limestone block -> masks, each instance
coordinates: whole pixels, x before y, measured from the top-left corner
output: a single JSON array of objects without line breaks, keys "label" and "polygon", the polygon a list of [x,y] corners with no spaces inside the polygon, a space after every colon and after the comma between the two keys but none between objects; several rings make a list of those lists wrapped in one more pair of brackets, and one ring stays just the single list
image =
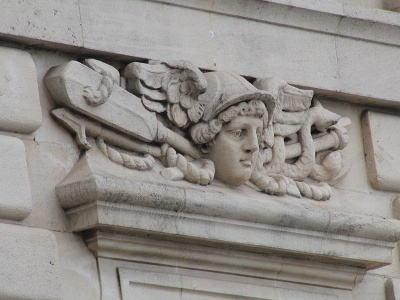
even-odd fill
[{"label": "limestone block", "polygon": [[364,142],[364,150],[366,154],[366,160],[369,180],[374,188],[384,190],[396,192],[400,192],[400,174],[398,170],[398,167],[400,163],[400,138],[393,130],[400,127],[400,117],[398,116],[382,113],[370,111],[366,111],[362,117],[362,126]]},{"label": "limestone block", "polygon": [[[393,80],[397,81],[400,76],[400,63],[398,59],[398,47],[374,43],[370,43],[360,40],[339,38],[336,43],[338,63],[338,73],[340,80],[341,92],[350,94],[363,95],[367,97],[386,100],[397,99],[400,92],[400,84],[388,83]],[[368,101],[374,105],[378,105],[376,101],[371,101],[366,99],[362,99],[363,102]],[[379,35],[380,30],[377,30],[374,34]],[[361,77],[353,75],[355,74],[363,74]],[[366,27],[359,24],[355,27]],[[380,102],[380,105],[385,104]]]},{"label": "limestone block", "polygon": [[400,299],[400,279],[396,278],[390,278],[386,281],[385,285],[386,291],[386,300],[396,300]]},{"label": "limestone block", "polygon": [[[82,17],[82,26],[85,39],[85,46],[90,49],[102,49],[109,52],[148,58],[168,60],[172,57],[190,60],[194,62],[203,61],[209,66],[213,66],[213,53],[209,50],[213,49],[213,41],[210,35],[208,13],[197,13],[187,9],[146,1],[134,1],[124,0],[118,1],[118,5],[114,4],[111,10],[109,1],[98,1],[86,0],[80,2]],[[188,21],[189,13],[192,19]],[[191,58],[199,57],[196,61]]]},{"label": "limestone block", "polygon": [[96,300],[100,299],[100,292],[99,279],[96,260],[94,256],[85,245],[84,242],[80,236],[70,233],[55,232],[57,242],[60,266],[60,275],[62,282],[63,299],[68,300],[82,299],[89,300]]},{"label": "limestone block", "polygon": [[5,136],[0,136],[0,147],[1,151],[0,162],[0,187],[1,192],[0,201],[0,217],[8,219],[21,220],[27,217],[31,212],[32,206],[30,182],[28,177],[28,173],[25,150],[24,144],[18,138]]},{"label": "limestone block", "polygon": [[[23,41],[29,44],[36,44],[38,39],[43,43],[50,42],[78,46],[82,46],[83,42],[79,12],[78,0],[66,1],[58,1],[60,0],[48,1],[2,1],[2,8],[0,12],[0,34],[2,37],[6,36],[14,40]],[[65,45],[62,46],[65,50]]]},{"label": "limestone block", "polygon": [[33,205],[31,214],[23,221],[24,225],[50,229],[48,230],[68,231],[65,214],[57,201],[54,188],[66,175],[76,162],[79,152],[74,148],[67,145],[63,145],[59,143],[49,143],[44,142],[38,143],[34,141],[24,140],[26,150],[29,169],[29,178],[31,185],[32,201]]},{"label": "limestone block", "polygon": [[[3,130],[24,133],[29,133],[34,131],[40,127],[42,120],[41,108],[40,104],[35,64],[28,52],[12,48],[0,47],[0,101],[1,105],[0,116],[0,129]],[[0,14],[7,11],[5,8]]]},{"label": "limestone block", "polygon": [[61,287],[59,273],[59,266],[56,241],[54,235],[49,231],[41,229],[4,224],[0,224],[0,263],[1,267],[0,286],[0,299],[61,299],[60,291]]},{"label": "limestone block", "polygon": [[[143,58],[166,60],[184,59],[192,62],[201,68],[225,70],[240,74],[261,77],[272,74],[285,78],[290,82],[305,85],[304,78],[306,73],[307,81],[315,87],[326,88],[333,90],[339,90],[335,54],[334,37],[320,33],[273,25],[263,21],[253,22],[254,15],[247,15],[252,21],[236,16],[244,10],[249,13],[248,5],[260,9],[264,13],[268,13],[267,4],[253,1],[245,5],[238,3],[222,7],[218,4],[219,10],[210,13],[208,5],[202,4],[197,7],[191,0],[189,5],[197,9],[147,1],[132,1],[122,0],[110,10],[108,1],[81,0],[82,23],[86,48],[95,49]],[[298,17],[303,21],[321,19],[312,17]],[[291,51],[295,46],[298,51]],[[281,13],[287,14],[290,9]],[[292,15],[284,19],[292,19]],[[116,36],[113,32],[120,32]]]}]

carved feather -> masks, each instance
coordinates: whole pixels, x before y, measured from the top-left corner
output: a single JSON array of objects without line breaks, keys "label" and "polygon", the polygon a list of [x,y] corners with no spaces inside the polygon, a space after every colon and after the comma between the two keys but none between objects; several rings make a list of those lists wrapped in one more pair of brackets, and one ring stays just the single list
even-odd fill
[{"label": "carved feather", "polygon": [[[207,85],[206,79],[198,68],[186,61],[172,61],[166,62],[154,61],[150,61],[149,64],[139,63],[132,63],[127,66],[124,72],[124,76],[128,79],[128,90],[138,96],[144,96],[143,104],[150,110],[159,113],[166,111],[169,120],[179,127],[188,127],[192,122],[196,122],[202,117],[204,110],[203,106],[198,101],[198,96],[206,91]],[[153,104],[150,102],[159,102]]]},{"label": "carved feather", "polygon": [[296,133],[304,124],[309,115],[308,111],[310,107],[313,96],[313,91],[299,89],[286,83],[285,81],[274,77],[269,78],[257,79],[254,84],[257,88],[268,91],[276,96],[276,107],[273,118],[274,131],[275,135],[288,136]]}]

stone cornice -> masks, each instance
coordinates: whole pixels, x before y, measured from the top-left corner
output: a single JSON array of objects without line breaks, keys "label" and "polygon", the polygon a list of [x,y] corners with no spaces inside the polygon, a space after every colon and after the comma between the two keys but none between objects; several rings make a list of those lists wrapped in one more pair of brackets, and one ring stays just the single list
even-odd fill
[{"label": "stone cornice", "polygon": [[[259,0],[248,0],[245,7],[240,1],[230,2],[228,6],[224,1],[149,0],[136,2],[153,2],[198,10],[262,22],[343,36],[367,40],[372,42],[400,46],[400,24],[398,13],[383,10],[363,8],[328,0],[312,2],[301,0],[275,0],[271,1]],[[85,45],[85,23],[77,21],[83,16],[79,8],[89,5],[90,0],[83,3],[75,3],[52,5],[48,5],[49,1],[45,1],[46,7],[56,7],[56,12],[42,8],[40,3],[36,4],[36,16],[40,10],[43,21],[39,24],[35,24],[35,18],[30,22],[17,18],[17,10],[7,10],[7,17],[15,21],[10,23],[5,18],[0,25],[0,34],[3,38],[28,44],[39,45],[46,47],[57,48],[61,50],[82,48],[85,52],[91,49]],[[18,12],[29,8],[27,4],[21,3]],[[94,50],[101,51],[106,49],[99,48]],[[23,16],[29,18],[28,13]],[[124,1],[120,1],[122,6]]]},{"label": "stone cornice", "polygon": [[[271,1],[261,0],[254,0],[249,3],[247,7],[242,7],[237,1],[232,5],[227,6],[221,1],[195,1],[173,0],[151,0],[151,1],[195,9],[240,18],[261,22],[296,28],[369,41],[375,43],[379,43],[397,46],[400,46],[400,21],[398,13],[383,10],[363,8],[328,0],[313,2],[301,0],[275,0]],[[255,7],[259,9],[252,9]]]}]

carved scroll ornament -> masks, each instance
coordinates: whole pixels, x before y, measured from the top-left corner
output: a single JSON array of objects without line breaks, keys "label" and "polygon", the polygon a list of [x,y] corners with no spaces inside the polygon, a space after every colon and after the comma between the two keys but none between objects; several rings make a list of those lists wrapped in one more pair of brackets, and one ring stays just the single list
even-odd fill
[{"label": "carved scroll ornament", "polygon": [[83,63],[72,61],[50,70],[45,79],[46,86],[55,102],[62,107],[53,110],[52,114],[58,121],[75,134],[78,145],[85,151],[93,146],[87,141],[87,136],[95,138],[97,147],[112,161],[128,168],[139,170],[151,170],[158,159],[166,167],[160,172],[163,177],[170,180],[185,180],[197,184],[206,185],[211,184],[214,178],[230,186],[240,186],[246,183],[255,189],[273,195],[287,194],[298,197],[304,196],[316,200],[325,200],[331,197],[331,188],[329,184],[337,181],[343,176],[342,149],[348,144],[347,126],[351,125],[349,120],[327,110],[314,100],[312,91],[298,89],[277,78],[258,79],[252,84],[241,76],[225,72],[213,72],[203,73],[189,62],[179,61],[139,63],[135,62],[127,65],[121,73],[112,66],[90,58]]}]

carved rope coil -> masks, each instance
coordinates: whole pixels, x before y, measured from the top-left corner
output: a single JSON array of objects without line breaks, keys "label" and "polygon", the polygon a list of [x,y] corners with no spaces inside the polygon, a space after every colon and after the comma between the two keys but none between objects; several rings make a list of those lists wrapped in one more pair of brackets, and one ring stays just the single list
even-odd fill
[{"label": "carved rope coil", "polygon": [[94,106],[98,106],[105,103],[113,91],[114,81],[113,77],[109,74],[103,71],[101,72],[102,78],[101,83],[98,89],[99,90],[93,90],[93,88],[89,86],[85,86],[83,90],[83,93],[84,97],[89,105]]},{"label": "carved rope coil", "polygon": [[303,196],[311,199],[320,201],[329,199],[331,197],[332,193],[331,187],[325,182],[319,183],[319,185],[312,185],[302,182],[291,179],[283,175],[277,174],[273,174],[269,176],[258,172],[253,172],[250,182],[263,192],[272,195],[280,195],[287,194],[298,197]]},{"label": "carved rope coil", "polygon": [[332,193],[331,187],[326,183],[325,182],[321,182],[318,186],[314,185],[310,185],[306,183],[302,182],[296,181],[297,188],[298,188],[302,196],[304,196],[311,199],[321,201],[329,199],[331,197]]},{"label": "carved rope coil", "polygon": [[104,155],[108,157],[112,161],[119,164],[124,166],[130,169],[135,169],[143,171],[144,170],[150,170],[154,167],[155,161],[151,155],[147,154],[142,157],[129,155],[121,152],[113,148],[105,143],[104,140],[98,137],[96,140],[97,145]]},{"label": "carved rope coil", "polygon": [[328,182],[332,180],[339,175],[342,169],[342,157],[341,150],[337,150],[330,153],[324,158],[320,164],[315,164],[312,171],[309,175],[309,178],[321,182]]},{"label": "carved rope coil", "polygon": [[279,175],[270,175],[272,176],[265,175],[255,171],[252,175],[250,179],[251,184],[252,183],[263,192],[264,192],[271,195],[282,195],[286,193],[288,188],[290,184],[290,179],[285,176]]},{"label": "carved rope coil", "polygon": [[[196,160],[192,162],[188,162],[188,161],[182,154],[176,153],[176,150],[166,143],[161,146],[161,151],[163,159],[162,160],[168,168],[177,168],[182,174],[183,178],[190,182],[203,185],[207,185],[211,183],[214,178],[215,170],[214,164],[211,160],[202,158]],[[195,162],[197,162],[201,164],[200,168]],[[172,177],[167,179],[173,179]]]}]

